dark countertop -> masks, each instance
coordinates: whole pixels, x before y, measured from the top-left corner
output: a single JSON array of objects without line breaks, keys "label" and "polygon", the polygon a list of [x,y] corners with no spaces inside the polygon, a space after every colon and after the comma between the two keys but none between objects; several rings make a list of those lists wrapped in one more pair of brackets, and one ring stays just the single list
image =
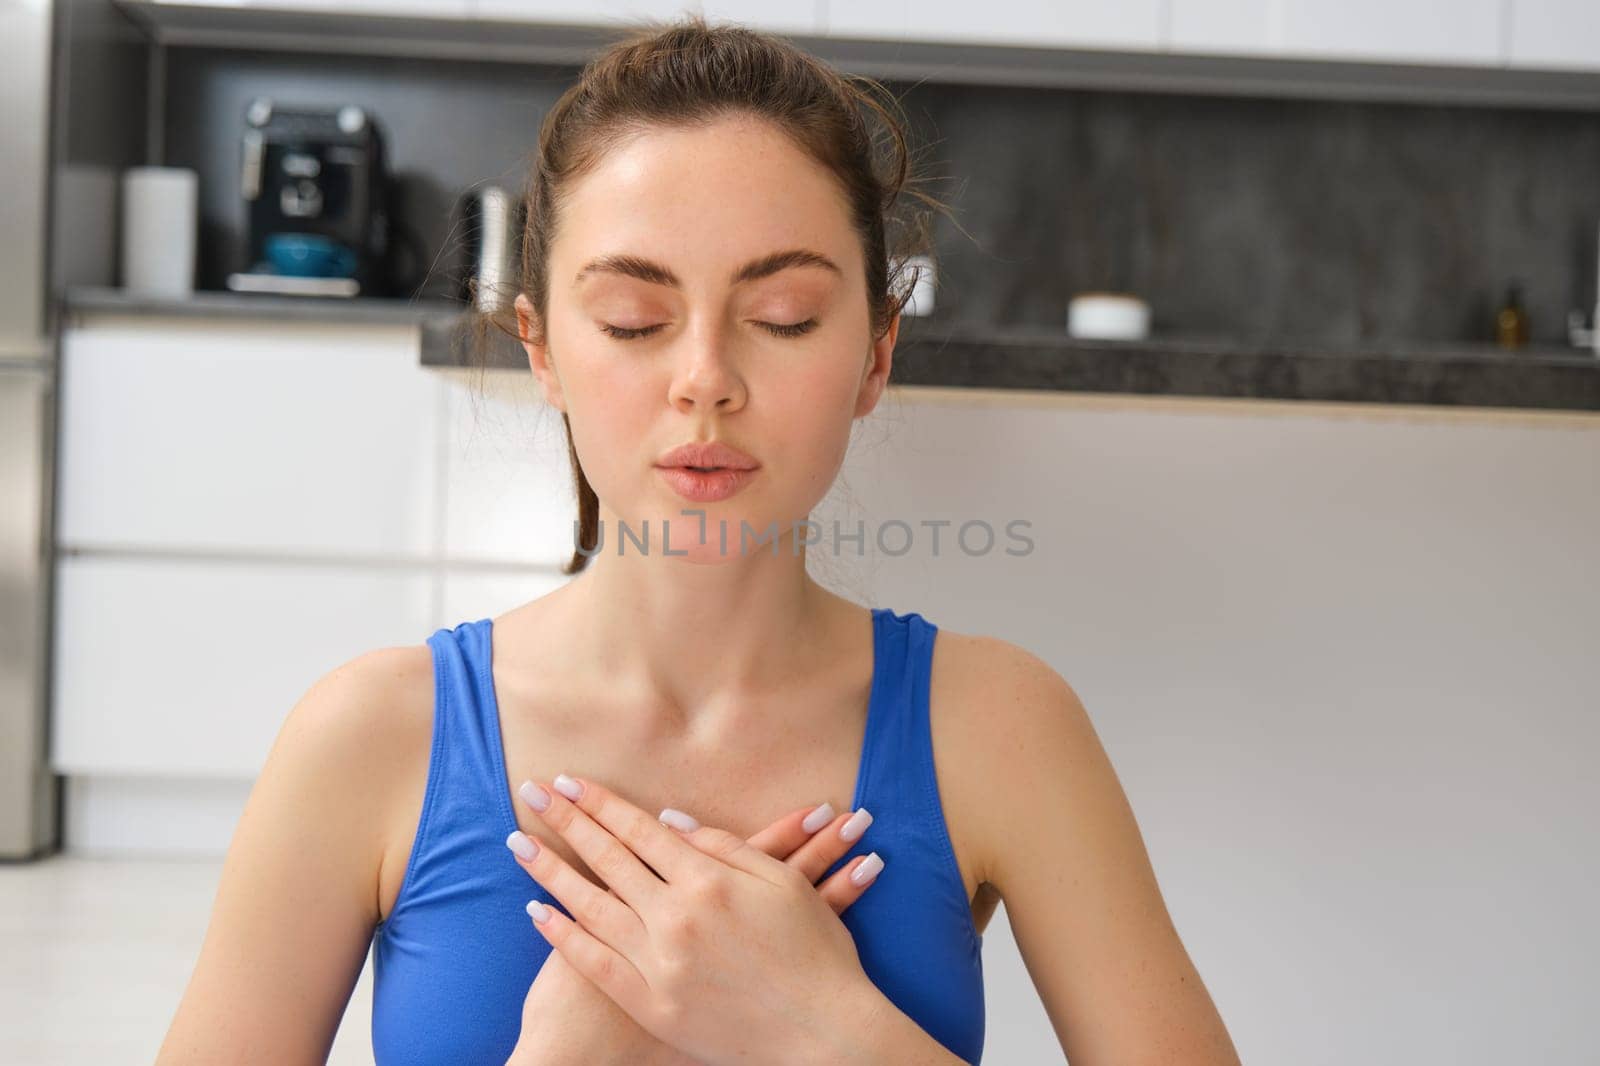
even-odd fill
[{"label": "dark countertop", "polygon": [[[890,384],[968,388],[1510,408],[1600,411],[1600,359],[1585,349],[1539,345],[1508,353],[1489,343],[1403,343],[1345,347],[1287,342],[1242,343],[1220,338],[1153,338],[1141,341],[1082,340],[1039,328],[948,326],[906,318],[897,341]],[[422,324],[421,358],[424,365],[443,367],[477,366],[467,358],[461,321],[437,317]],[[508,337],[489,346],[488,369],[527,369],[526,359]]]},{"label": "dark countertop", "polygon": [[[982,327],[906,318],[896,346],[891,384],[990,389],[1582,411],[1600,411],[1600,358],[1584,349],[1545,345],[1508,353],[1491,344],[1414,342],[1344,346],[1289,342],[1243,342],[1211,337],[1155,337],[1141,341],[1082,340],[1037,327]],[[269,317],[276,320],[418,324],[422,366],[444,368],[480,365],[469,359],[462,303],[447,300],[347,299],[203,291],[182,299],[151,298],[107,288],[74,288],[63,301],[67,312],[224,317]],[[488,348],[487,368],[528,371],[525,356],[511,337],[496,336]]]},{"label": "dark countertop", "polygon": [[1399,343],[1350,346],[1286,342],[1243,343],[1219,339],[1080,340],[1036,330],[993,330],[898,346],[893,381],[919,384],[1216,397],[1600,411],[1600,359],[1588,351],[1567,347],[1531,347],[1510,353],[1488,343]]},{"label": "dark countertop", "polygon": [[61,304],[65,312],[213,318],[267,317],[282,321],[405,324],[437,317],[454,321],[465,305],[455,301],[296,296],[204,290],[182,297],[153,296],[112,287],[69,287]]}]

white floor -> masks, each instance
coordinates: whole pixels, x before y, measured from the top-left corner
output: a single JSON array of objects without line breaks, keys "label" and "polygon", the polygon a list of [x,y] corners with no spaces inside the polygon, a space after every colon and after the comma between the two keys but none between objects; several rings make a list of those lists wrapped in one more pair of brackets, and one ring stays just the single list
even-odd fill
[{"label": "white floor", "polygon": [[[221,860],[164,861],[117,859],[87,859],[60,855],[34,863],[0,865],[0,1062],[10,1066],[69,1066],[153,1062],[184,990],[201,944],[221,870]],[[328,1061],[336,1066],[372,1062],[370,1038],[371,978],[369,964],[354,992]]]}]

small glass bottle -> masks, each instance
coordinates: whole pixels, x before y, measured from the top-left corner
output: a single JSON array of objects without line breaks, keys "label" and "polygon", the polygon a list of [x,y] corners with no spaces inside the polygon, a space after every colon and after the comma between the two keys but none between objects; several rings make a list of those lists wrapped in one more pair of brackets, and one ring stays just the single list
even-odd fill
[{"label": "small glass bottle", "polygon": [[1508,287],[1505,301],[1497,313],[1496,320],[1497,343],[1502,349],[1513,350],[1523,347],[1528,343],[1529,323],[1527,313],[1522,305],[1522,284],[1514,281]]}]

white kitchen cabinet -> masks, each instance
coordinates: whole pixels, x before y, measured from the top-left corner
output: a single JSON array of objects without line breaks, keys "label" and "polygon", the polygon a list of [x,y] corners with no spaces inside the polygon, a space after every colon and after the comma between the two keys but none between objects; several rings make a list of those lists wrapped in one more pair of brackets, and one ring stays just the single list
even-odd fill
[{"label": "white kitchen cabinet", "polygon": [[94,316],[63,332],[57,544],[69,546],[416,557],[434,553],[437,530],[436,510],[442,383],[420,364],[416,326],[273,322],[267,320]]},{"label": "white kitchen cabinet", "polygon": [[484,372],[434,370],[446,393],[445,475],[443,479],[443,556],[447,562],[535,564],[553,568],[569,560],[574,546],[573,524],[577,512],[561,412],[545,403],[530,370]]},{"label": "white kitchen cabinet", "polygon": [[560,414],[544,403],[529,372],[449,371],[420,365],[417,326],[81,313],[63,330],[50,762],[69,782],[76,809],[68,819],[68,847],[95,854],[221,853],[240,805],[292,706],[327,671],[370,649],[423,642],[435,629],[502,613],[564,584],[575,505]]},{"label": "white kitchen cabinet", "polygon": [[1503,59],[1502,0],[1456,0],[1448,5],[1432,0],[1171,0],[1170,25],[1164,47],[1176,53],[1215,53],[1274,57],[1410,63],[1500,65]]},{"label": "white kitchen cabinet", "polygon": [[57,558],[50,763],[57,773],[76,775],[254,778],[288,712],[321,675],[365,651],[387,646],[422,643],[439,624],[432,571],[424,567],[350,567],[288,562],[237,562],[87,554]]},{"label": "white kitchen cabinet", "polygon": [[996,0],[978,5],[965,0],[865,0],[847,3],[836,0],[827,6],[826,31],[829,36],[1044,47],[1114,49],[1155,51],[1160,48],[1163,0],[1132,0],[1117,4],[1095,3],[1084,0]]},{"label": "white kitchen cabinet", "polygon": [[702,12],[710,20],[731,20],[755,29],[792,34],[817,34],[822,32],[823,12],[828,0],[804,0],[798,3],[773,0],[599,0],[590,4],[577,0],[151,0],[156,3],[179,3],[188,6],[340,13],[358,16],[406,16],[446,19],[484,19],[585,25],[604,25],[646,19],[672,20],[687,12]]},{"label": "white kitchen cabinet", "polygon": [[820,35],[824,31],[829,0],[800,0],[796,2],[779,3],[772,0],[703,0],[700,6],[708,21],[731,20],[756,30],[785,34]]},{"label": "white kitchen cabinet", "polygon": [[474,0],[151,0],[157,3],[177,3],[186,6],[204,6],[255,9],[335,12],[367,15],[448,18],[464,18],[470,15]]},{"label": "white kitchen cabinet", "polygon": [[1510,0],[1510,20],[1508,51],[1509,65],[1516,67],[1561,68],[1600,71],[1600,0]]},{"label": "white kitchen cabinet", "polygon": [[699,0],[597,0],[591,3],[576,2],[572,0],[467,0],[471,15],[480,18],[497,20],[601,25],[623,25],[641,20],[672,20],[685,11],[700,11]]}]

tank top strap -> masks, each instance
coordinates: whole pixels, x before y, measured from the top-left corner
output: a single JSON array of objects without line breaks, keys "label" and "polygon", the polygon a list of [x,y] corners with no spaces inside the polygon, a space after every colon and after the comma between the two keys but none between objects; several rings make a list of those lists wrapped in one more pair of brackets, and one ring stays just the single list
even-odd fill
[{"label": "tank top strap", "polygon": [[[470,780],[493,785],[496,791],[504,791],[499,734],[499,707],[494,706],[494,678],[491,670],[490,635],[491,619],[483,618],[436,631],[427,640],[434,649],[434,758],[445,754],[445,765],[455,789],[462,789]],[[437,742],[437,733],[443,733],[443,748]]]},{"label": "tank top strap", "polygon": [[518,1040],[522,1000],[550,950],[536,935],[530,941],[524,904],[532,897],[554,900],[515,863],[503,842],[516,823],[509,800],[491,666],[492,620],[486,618],[436,630],[427,638],[434,664],[434,729],[424,801],[409,860],[392,911],[375,929],[373,940],[372,1061],[383,1064],[504,1062]]},{"label": "tank top strap", "polygon": [[[865,806],[875,815],[871,826],[834,869],[853,861],[855,856],[877,850],[897,876],[868,893],[845,911],[845,922],[857,934],[858,948],[872,921],[905,922],[903,915],[917,914],[921,932],[935,930],[928,951],[954,953],[937,963],[964,974],[978,972],[982,935],[977,931],[939,790],[933,743],[930,704],[932,664],[938,627],[916,612],[899,613],[886,609],[875,609],[875,665],[862,772],[863,786],[858,790],[856,807]],[[903,948],[874,943],[867,953],[893,953]]]},{"label": "tank top strap", "polygon": [[875,660],[866,742],[856,803],[879,813],[893,807],[915,818],[926,818],[937,806],[929,715],[929,687],[933,646],[937,627],[915,612],[900,614],[886,608],[874,608]]},{"label": "tank top strap", "polygon": [[516,824],[507,793],[497,702],[494,691],[491,664],[492,619],[486,618],[436,630],[426,641],[432,649],[435,674],[434,734],[422,820],[418,833],[420,851],[469,828],[497,841],[508,831],[500,827]]}]

